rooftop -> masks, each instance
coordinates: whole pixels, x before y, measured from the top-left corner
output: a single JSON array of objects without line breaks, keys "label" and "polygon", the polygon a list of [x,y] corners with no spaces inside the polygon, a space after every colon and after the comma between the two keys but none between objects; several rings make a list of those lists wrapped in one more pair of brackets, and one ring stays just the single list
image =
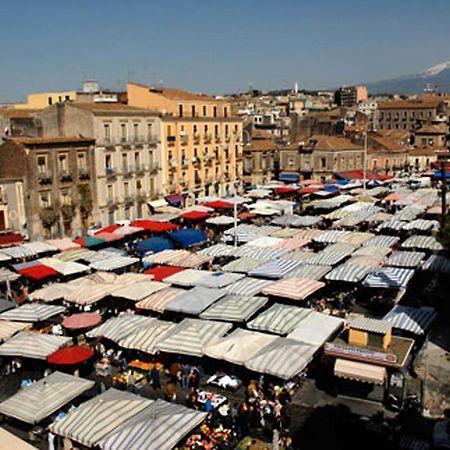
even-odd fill
[{"label": "rooftop", "polygon": [[211,96],[202,94],[192,93],[181,89],[175,88],[161,87],[149,86],[138,83],[128,83],[131,85],[139,86],[145,88],[147,88],[150,92],[161,95],[169,99],[178,100],[187,100],[210,101],[218,101],[217,99]]},{"label": "rooftop", "polygon": [[442,98],[422,98],[424,99],[410,100],[395,100],[384,102],[379,104],[378,109],[382,110],[391,109],[426,109],[437,108],[442,101]]},{"label": "rooftop", "polygon": [[9,140],[19,144],[30,145],[60,144],[67,143],[83,143],[90,144],[96,141],[95,139],[81,136],[70,136],[68,137],[18,137],[10,138]]},{"label": "rooftop", "polygon": [[339,136],[319,135],[313,135],[310,139],[306,146],[312,146],[316,150],[334,151],[339,150],[361,150],[361,146],[356,145],[352,143],[349,139]]},{"label": "rooftop", "polygon": [[354,329],[382,334],[388,333],[392,328],[392,324],[387,321],[380,320],[364,317],[360,317],[350,322],[350,327]]}]

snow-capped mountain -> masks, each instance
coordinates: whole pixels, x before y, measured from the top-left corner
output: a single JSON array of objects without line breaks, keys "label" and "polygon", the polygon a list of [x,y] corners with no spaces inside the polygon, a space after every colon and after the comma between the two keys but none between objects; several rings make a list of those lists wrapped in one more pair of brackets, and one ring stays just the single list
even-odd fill
[{"label": "snow-capped mountain", "polygon": [[419,93],[423,93],[425,89],[431,88],[440,92],[445,91],[450,91],[450,61],[447,61],[434,66],[417,74],[409,75],[367,84],[366,85],[370,93],[375,94],[387,93],[391,94],[396,93],[404,94]]}]

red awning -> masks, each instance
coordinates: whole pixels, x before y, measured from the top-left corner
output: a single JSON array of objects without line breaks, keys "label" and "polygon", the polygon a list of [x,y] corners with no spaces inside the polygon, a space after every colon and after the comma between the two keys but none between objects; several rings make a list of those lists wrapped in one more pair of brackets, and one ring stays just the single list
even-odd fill
[{"label": "red awning", "polygon": [[162,281],[166,278],[174,274],[182,271],[186,269],[181,267],[169,266],[156,266],[145,271],[144,274],[149,275],[153,275],[154,282],[155,281]]},{"label": "red awning", "polygon": [[181,217],[188,220],[203,220],[210,217],[212,215],[206,212],[195,210],[193,210],[179,215]]},{"label": "red awning", "polygon": [[258,216],[254,213],[248,212],[241,212],[243,213],[240,213],[236,216],[240,219],[245,220],[256,218]]},{"label": "red awning", "polygon": [[111,233],[120,228],[121,228],[121,226],[116,224],[114,224],[105,227],[98,231],[94,233],[96,235],[104,233]]},{"label": "red awning", "polygon": [[86,328],[97,325],[101,322],[101,316],[97,313],[93,312],[89,313],[84,313],[74,314],[64,319],[62,326],[68,329],[79,329]]},{"label": "red awning", "polygon": [[62,365],[69,365],[78,364],[87,360],[92,357],[94,353],[90,348],[79,346],[69,346],[58,350],[47,357],[47,362],[51,364]]},{"label": "red awning", "polygon": [[164,222],[149,220],[138,220],[131,223],[131,226],[135,227],[139,227],[151,232],[164,232],[177,229],[179,228],[179,225],[173,224],[168,222]]},{"label": "red awning", "polygon": [[320,187],[316,186],[306,186],[298,190],[298,193],[301,194],[305,194],[314,193],[320,190]]},{"label": "red awning", "polygon": [[52,276],[58,275],[58,272],[51,268],[39,263],[19,270],[17,272],[24,276],[36,280],[41,280],[46,278]]},{"label": "red awning", "polygon": [[15,233],[7,233],[9,234],[4,234],[0,235],[0,247],[16,245],[18,245],[22,243],[24,238],[21,234]]},{"label": "red awning", "polygon": [[204,204],[204,206],[209,207],[215,209],[233,209],[234,207],[233,203],[228,202],[220,200],[216,200],[218,201],[212,201]]},{"label": "red awning", "polygon": [[278,194],[291,194],[296,192],[297,190],[296,188],[289,186],[283,186],[275,189],[275,192]]}]

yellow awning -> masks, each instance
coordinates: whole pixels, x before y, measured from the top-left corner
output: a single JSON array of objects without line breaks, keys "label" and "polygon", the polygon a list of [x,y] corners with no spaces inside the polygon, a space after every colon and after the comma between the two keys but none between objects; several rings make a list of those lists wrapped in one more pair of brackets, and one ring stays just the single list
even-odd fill
[{"label": "yellow awning", "polygon": [[347,360],[337,358],[335,364],[334,373],[337,377],[349,379],[381,385],[384,384],[386,377],[386,368],[370,364]]}]

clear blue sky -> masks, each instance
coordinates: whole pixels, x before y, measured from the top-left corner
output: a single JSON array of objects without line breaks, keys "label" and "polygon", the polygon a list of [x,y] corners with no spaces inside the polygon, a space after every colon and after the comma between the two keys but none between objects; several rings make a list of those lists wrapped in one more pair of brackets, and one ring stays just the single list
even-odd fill
[{"label": "clear blue sky", "polygon": [[450,0],[312,0],[119,0],[6,0],[0,2],[0,43],[0,101],[23,100],[27,92],[35,92],[78,88],[85,77],[97,78],[103,87],[117,88],[130,79],[145,83],[156,83],[163,79],[164,85],[211,93],[220,93],[246,90],[251,81],[255,88],[265,89],[289,87],[297,80],[300,87],[309,89],[378,80],[416,72],[440,62],[450,60]]}]

